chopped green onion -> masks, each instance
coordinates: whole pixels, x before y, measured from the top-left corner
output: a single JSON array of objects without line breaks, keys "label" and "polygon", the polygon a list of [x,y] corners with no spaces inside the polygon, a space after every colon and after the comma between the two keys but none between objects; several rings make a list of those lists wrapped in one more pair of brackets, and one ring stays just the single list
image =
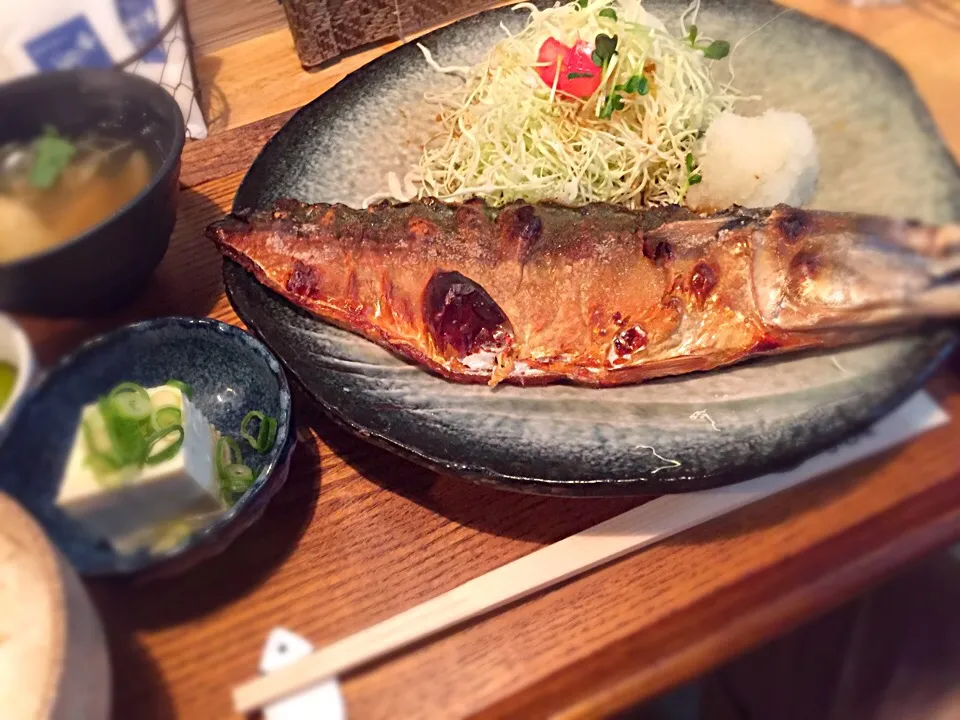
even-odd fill
[{"label": "chopped green onion", "polygon": [[[151,435],[146,441],[149,450],[147,455],[143,462],[148,465],[156,465],[172,458],[179,452],[184,440],[185,434],[183,426],[178,424],[165,427]],[[156,452],[153,452],[153,448],[162,440],[172,434],[177,434],[178,436],[175,440]]]},{"label": "chopped green onion", "polygon": [[117,385],[108,393],[108,397],[113,397],[119,394],[130,392],[137,393],[141,392],[146,394],[146,389],[138,383],[132,382],[122,382]]},{"label": "chopped green onion", "polygon": [[266,417],[264,413],[259,411],[250,411],[245,416],[241,422],[240,429],[240,436],[247,441],[254,449],[258,449],[259,440],[251,434],[248,430],[250,424],[254,419],[258,419],[262,427]]},{"label": "chopped green onion", "polygon": [[221,436],[218,442],[216,454],[216,465],[217,473],[220,478],[224,477],[225,468],[231,465],[242,463],[242,453],[238,444],[233,438],[226,436]]},{"label": "chopped green onion", "polygon": [[104,419],[99,412],[90,413],[88,417],[82,420],[82,428],[85,440],[90,449],[98,453],[107,455],[112,453],[112,449],[109,436],[107,433]]},{"label": "chopped green onion", "polygon": [[226,496],[230,493],[235,495],[244,493],[253,481],[253,471],[243,463],[240,448],[236,441],[229,437],[223,435],[218,442],[216,461],[216,465],[221,487],[221,493]]},{"label": "chopped green onion", "polygon": [[110,487],[114,484],[107,481],[123,466],[122,460],[118,458],[113,448],[106,426],[106,422],[100,412],[89,413],[88,417],[81,420],[81,430],[86,447],[85,463],[92,471],[97,481],[105,487]]},{"label": "chopped green onion", "polygon": [[112,406],[121,417],[139,422],[150,417],[151,409],[151,400],[149,395],[143,387],[135,383],[127,383],[116,386],[109,394],[108,398]]},{"label": "chopped green onion", "polygon": [[268,416],[266,424],[266,433],[263,426],[258,436],[260,441],[260,452],[263,453],[269,452],[273,447],[275,443],[277,435],[278,424],[277,420],[272,417]]},{"label": "chopped green onion", "polygon": [[99,409],[104,421],[106,432],[111,444],[114,455],[121,466],[132,464],[140,465],[146,456],[147,446],[141,430],[139,420],[122,415],[113,402],[105,396],[99,402]]},{"label": "chopped green onion", "polygon": [[192,400],[193,394],[193,388],[188,384],[179,380],[171,379],[164,384],[171,386],[180,390],[185,397]]},{"label": "chopped green onion", "polygon": [[154,410],[151,416],[151,426],[153,430],[158,431],[174,425],[182,425],[182,412],[177,406],[167,405]]},{"label": "chopped green onion", "polygon": [[[119,469],[120,465],[114,454],[104,427],[94,428],[92,420],[86,419],[81,422],[81,429],[87,448],[87,462],[98,476]],[[97,438],[97,429],[102,432],[101,443]]]},{"label": "chopped green onion", "polygon": [[230,492],[239,495],[245,493],[252,483],[254,478],[252,469],[241,463],[225,466],[221,479],[223,483]]},{"label": "chopped green onion", "polygon": [[[169,391],[159,389],[154,395],[137,383],[123,382],[97,400],[96,410],[81,417],[81,430],[86,450],[85,463],[94,471],[100,483],[114,487],[136,476],[116,472],[128,466],[139,467],[157,465],[173,458],[180,452],[185,441],[184,412],[179,395],[174,395],[174,389],[189,398],[193,390],[183,382],[171,379],[167,384],[173,389]],[[216,467],[222,488],[238,491],[251,471],[240,470],[244,465],[240,445],[232,438],[220,437],[216,450]],[[274,443],[277,430],[276,420],[261,413],[244,420],[244,431],[254,417],[259,419],[259,430],[252,443],[257,447],[269,448]]]},{"label": "chopped green onion", "polygon": [[[249,411],[241,422],[240,431],[241,437],[246,440],[251,447],[262,453],[268,452],[273,446],[276,438],[277,430],[277,423],[276,419],[259,411]],[[259,430],[256,437],[248,430],[253,419],[259,420]]]}]

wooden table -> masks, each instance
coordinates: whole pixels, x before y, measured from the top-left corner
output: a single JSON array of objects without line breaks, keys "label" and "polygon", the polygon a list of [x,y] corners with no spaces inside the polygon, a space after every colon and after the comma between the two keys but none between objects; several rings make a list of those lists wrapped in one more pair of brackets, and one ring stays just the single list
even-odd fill
[{"label": "wooden table", "polygon": [[[846,599],[905,564],[960,537],[960,420],[908,445],[736,512],[345,679],[344,690],[352,718],[537,717],[552,712],[565,717],[591,717],[617,710],[690,678]],[[178,717],[211,720],[231,716],[229,688],[254,673],[265,634],[275,625],[285,625],[320,645],[349,634],[540,547],[631,508],[641,501],[548,499],[500,493],[428,472],[343,434],[300,397],[298,413],[302,441],[288,482],[257,525],[223,554],[184,576],[148,586],[100,582],[89,585],[105,619],[115,668],[116,717],[123,720]],[[239,324],[223,295],[218,254],[200,235],[203,227],[225,211],[252,156],[291,111],[382,50],[366,52],[316,74],[302,73],[285,30],[226,48],[199,59],[198,68],[213,119],[213,136],[185,151],[180,216],[171,248],[143,297],[120,315],[89,323],[25,319],[42,361],[49,361],[87,336],[125,321],[171,314],[207,315]],[[955,152],[960,148],[960,33],[911,7],[858,11],[824,0],[790,0],[799,7],[866,34],[897,56],[914,76]],[[960,362],[932,381],[930,388],[954,417],[960,419]]]}]

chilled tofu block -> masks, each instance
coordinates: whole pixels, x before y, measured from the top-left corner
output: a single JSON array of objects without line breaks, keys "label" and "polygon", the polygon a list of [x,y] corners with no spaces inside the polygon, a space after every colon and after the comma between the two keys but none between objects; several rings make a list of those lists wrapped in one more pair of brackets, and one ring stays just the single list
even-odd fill
[{"label": "chilled tofu block", "polygon": [[[57,505],[93,533],[109,540],[116,546],[129,546],[131,538],[141,536],[151,528],[197,514],[223,510],[215,456],[219,436],[200,411],[179,389],[169,386],[147,389],[152,407],[179,407],[184,440],[178,451],[171,457],[155,464],[133,465],[106,472],[91,453],[83,421],[90,423],[89,428],[102,417],[97,403],[92,403],[83,409],[57,497]],[[155,449],[163,449],[161,440]]]}]

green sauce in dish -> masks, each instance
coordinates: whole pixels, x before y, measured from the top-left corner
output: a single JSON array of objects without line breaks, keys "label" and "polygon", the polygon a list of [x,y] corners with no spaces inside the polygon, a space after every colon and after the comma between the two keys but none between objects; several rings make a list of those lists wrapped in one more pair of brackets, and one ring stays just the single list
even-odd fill
[{"label": "green sauce in dish", "polygon": [[16,367],[6,362],[0,362],[0,409],[2,409],[7,403],[13,390],[17,375]]}]

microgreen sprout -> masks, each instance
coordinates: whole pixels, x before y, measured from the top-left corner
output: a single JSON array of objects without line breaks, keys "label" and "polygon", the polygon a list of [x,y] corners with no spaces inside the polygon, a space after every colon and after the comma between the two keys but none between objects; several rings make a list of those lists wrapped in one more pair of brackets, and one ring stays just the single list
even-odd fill
[{"label": "microgreen sprout", "polygon": [[702,42],[697,44],[698,30],[698,26],[694,24],[690,26],[686,39],[691,47],[701,50],[706,58],[713,60],[718,60],[722,59],[728,55],[730,51],[730,42],[723,40],[715,40],[708,43]]}]

